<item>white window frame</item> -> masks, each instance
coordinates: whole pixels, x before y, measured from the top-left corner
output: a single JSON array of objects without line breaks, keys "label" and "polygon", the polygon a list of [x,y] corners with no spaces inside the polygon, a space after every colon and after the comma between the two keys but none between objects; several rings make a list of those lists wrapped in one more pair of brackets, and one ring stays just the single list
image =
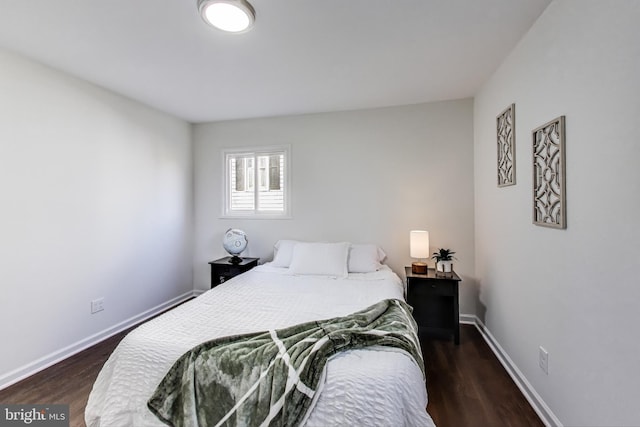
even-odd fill
[{"label": "white window frame", "polygon": [[[278,146],[253,147],[231,148],[226,148],[222,150],[222,156],[223,192],[222,190],[223,198],[221,218],[264,219],[291,219],[291,148],[288,144]],[[283,165],[283,198],[284,210],[281,212],[267,211],[258,209],[259,205],[258,199],[261,188],[259,178],[260,169],[258,159],[259,156],[269,156],[275,154],[284,154]],[[249,156],[254,158],[253,166],[254,174],[253,186],[254,202],[254,209],[242,210],[235,210],[231,209],[231,180],[230,157],[235,157],[237,156]],[[269,176],[269,166],[267,161],[267,176]]]}]

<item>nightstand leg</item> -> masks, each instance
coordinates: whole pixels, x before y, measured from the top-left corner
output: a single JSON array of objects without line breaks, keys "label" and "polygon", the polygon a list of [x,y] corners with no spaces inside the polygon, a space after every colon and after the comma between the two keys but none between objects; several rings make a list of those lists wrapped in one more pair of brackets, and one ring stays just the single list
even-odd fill
[{"label": "nightstand leg", "polygon": [[454,297],[454,341],[455,345],[459,345],[460,341],[460,335],[459,312],[459,299],[457,291]]}]

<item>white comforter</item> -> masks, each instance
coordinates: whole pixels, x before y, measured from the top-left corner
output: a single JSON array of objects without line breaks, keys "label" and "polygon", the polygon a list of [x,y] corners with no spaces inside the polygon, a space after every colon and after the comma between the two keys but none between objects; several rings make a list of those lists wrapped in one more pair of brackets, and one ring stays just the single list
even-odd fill
[{"label": "white comforter", "polygon": [[[365,308],[385,298],[403,299],[404,288],[401,280],[387,267],[375,273],[349,275],[347,279],[283,275],[284,270],[265,265],[256,268],[221,285],[161,316],[142,325],[125,337],[107,361],[95,382],[86,407],[85,418],[88,427],[126,427],[165,426],[147,409],[146,402],[170,367],[181,355],[199,343],[219,337],[285,327],[312,320],[343,316]],[[327,364],[325,384],[306,422],[307,427],[348,426],[434,426],[433,422],[426,412],[427,394],[421,371],[411,357],[404,352],[373,348],[347,351],[331,358]]]}]

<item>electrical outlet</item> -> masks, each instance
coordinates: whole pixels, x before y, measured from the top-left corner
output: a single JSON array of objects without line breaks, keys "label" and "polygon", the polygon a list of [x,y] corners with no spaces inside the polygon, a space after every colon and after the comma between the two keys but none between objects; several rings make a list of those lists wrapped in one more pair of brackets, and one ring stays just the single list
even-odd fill
[{"label": "electrical outlet", "polygon": [[96,313],[104,310],[104,298],[97,298],[99,299],[92,300],[91,303],[91,313],[94,314]]},{"label": "electrical outlet", "polygon": [[547,375],[548,375],[548,363],[549,355],[547,351],[541,345],[539,348],[539,365],[543,372]]}]

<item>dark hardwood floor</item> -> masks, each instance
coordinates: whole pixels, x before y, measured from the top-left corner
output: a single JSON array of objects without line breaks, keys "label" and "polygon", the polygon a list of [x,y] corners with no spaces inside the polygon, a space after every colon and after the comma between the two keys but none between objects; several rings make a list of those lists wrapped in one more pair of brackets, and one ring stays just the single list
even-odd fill
[{"label": "dark hardwood floor", "polygon": [[14,385],[0,391],[0,403],[7,404],[69,404],[70,427],[84,427],[84,411],[90,391],[99,371],[119,342],[130,331],[128,330],[111,337]]},{"label": "dark hardwood floor", "polygon": [[461,325],[459,346],[454,345],[452,341],[444,341],[421,337],[421,344],[427,372],[427,386],[429,400],[427,410],[438,427],[531,427],[545,427],[543,423],[495,356],[474,325]]},{"label": "dark hardwood floor", "polygon": [[[422,337],[421,341],[427,369],[427,384],[429,396],[428,410],[438,427],[499,427],[544,426],[533,410],[493,354],[475,327],[461,324],[461,341],[458,347],[451,341],[434,340]],[[106,340],[10,387],[0,391],[0,403],[68,403],[70,407],[70,427],[84,427],[84,408],[93,383],[100,369],[112,351],[128,330]]]}]

